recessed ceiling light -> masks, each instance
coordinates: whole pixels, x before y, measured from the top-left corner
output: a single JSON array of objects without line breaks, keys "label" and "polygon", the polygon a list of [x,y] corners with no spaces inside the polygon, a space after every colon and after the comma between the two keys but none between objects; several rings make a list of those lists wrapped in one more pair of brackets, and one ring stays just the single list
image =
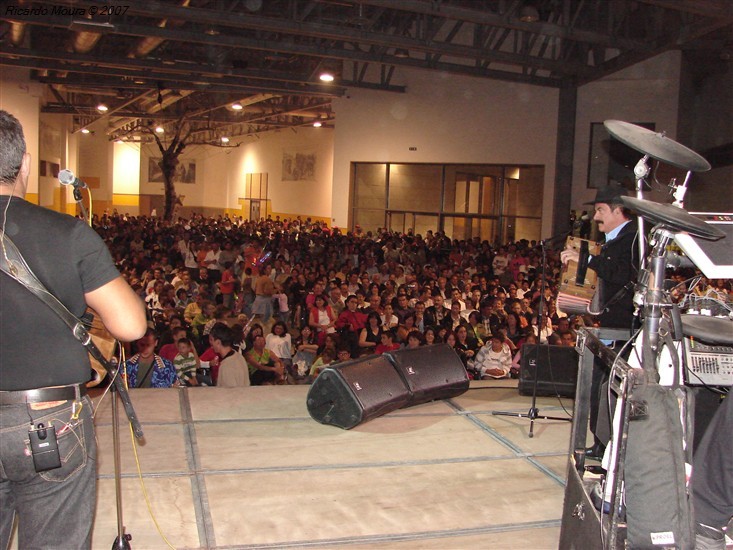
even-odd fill
[{"label": "recessed ceiling light", "polygon": [[162,126],[158,126],[155,128],[155,132],[158,133],[164,133],[165,130],[164,129]]}]

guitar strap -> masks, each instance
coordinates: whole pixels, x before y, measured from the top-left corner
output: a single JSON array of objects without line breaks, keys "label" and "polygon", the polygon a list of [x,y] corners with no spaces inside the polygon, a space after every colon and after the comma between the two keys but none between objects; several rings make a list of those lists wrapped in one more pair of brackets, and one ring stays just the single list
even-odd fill
[{"label": "guitar strap", "polygon": [[110,364],[93,341],[83,321],[70,312],[62,302],[44,286],[42,282],[36,277],[11,239],[0,229],[0,270],[19,283],[49,307],[71,330],[74,336],[87,350],[89,354],[100,362],[107,370],[113,376],[116,369],[115,365]]}]

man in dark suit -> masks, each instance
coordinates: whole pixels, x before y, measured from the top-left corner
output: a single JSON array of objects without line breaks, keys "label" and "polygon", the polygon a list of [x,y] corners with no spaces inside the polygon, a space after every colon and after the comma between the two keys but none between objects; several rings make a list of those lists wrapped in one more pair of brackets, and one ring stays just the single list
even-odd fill
[{"label": "man in dark suit", "polygon": [[[598,255],[589,257],[587,267],[595,271],[599,280],[599,309],[590,313],[597,315],[601,328],[618,328],[631,330],[634,321],[633,288],[638,262],[635,244],[638,225],[629,212],[621,203],[620,197],[628,195],[626,189],[617,183],[598,188],[595,200],[591,204],[595,205],[593,218],[598,224],[599,230],[605,234],[605,241]],[[597,361],[594,365],[591,391],[590,414],[590,428],[594,435],[594,445],[586,451],[587,457],[601,458],[610,434],[610,420],[607,414],[599,414],[599,408],[604,392],[602,387],[609,377],[609,371]],[[579,255],[576,250],[567,247],[560,255],[564,264],[570,261],[578,261]]]},{"label": "man in dark suit", "polygon": [[440,325],[444,319],[450,315],[450,310],[444,306],[444,299],[442,294],[439,289],[435,288],[432,293],[432,298],[434,305],[425,309],[424,322],[425,327],[434,327]]}]

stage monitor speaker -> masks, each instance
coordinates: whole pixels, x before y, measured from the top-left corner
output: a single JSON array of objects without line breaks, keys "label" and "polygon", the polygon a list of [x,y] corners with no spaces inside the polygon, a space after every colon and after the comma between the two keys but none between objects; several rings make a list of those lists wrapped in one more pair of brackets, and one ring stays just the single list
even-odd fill
[{"label": "stage monitor speaker", "polygon": [[349,429],[367,421],[398,409],[438,399],[444,399],[460,395],[468,389],[469,381],[466,370],[457,354],[447,344],[433,345],[410,350],[406,349],[382,355],[364,357],[325,368],[316,379],[308,392],[307,407],[312,418],[321,423]]},{"label": "stage monitor speaker", "polygon": [[548,345],[524,344],[521,349],[520,375],[518,389],[520,395],[532,395],[536,376],[537,378],[537,396],[556,396],[574,398],[576,388],[578,368],[578,353],[574,347]]},{"label": "stage monitor speaker", "polygon": [[403,348],[389,354],[395,367],[407,386],[411,394],[411,399],[407,407],[439,399],[446,399],[460,395],[468,389],[470,383],[466,369],[461,360],[452,348],[446,344],[442,344],[411,349]]},{"label": "stage monitor speaker", "polygon": [[307,395],[307,407],[310,415],[318,422],[348,429],[407,405],[410,400],[410,392],[386,355],[374,355],[345,362],[323,369],[313,383]]}]

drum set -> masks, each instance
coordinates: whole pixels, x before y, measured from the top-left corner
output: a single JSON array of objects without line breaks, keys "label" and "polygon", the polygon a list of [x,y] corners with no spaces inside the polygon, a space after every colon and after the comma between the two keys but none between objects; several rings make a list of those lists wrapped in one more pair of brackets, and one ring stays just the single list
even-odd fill
[{"label": "drum set", "polygon": [[[686,496],[689,469],[681,463],[679,472],[663,472],[652,462],[648,468],[637,458],[648,450],[632,448],[649,446],[649,456],[674,455],[671,462],[692,463],[692,440],[691,411],[694,407],[694,393],[686,390],[693,385],[733,386],[733,307],[723,303],[723,316],[684,314],[680,307],[680,292],[673,292],[665,277],[674,255],[669,249],[681,237],[712,242],[729,241],[723,248],[733,250],[733,244],[721,227],[686,212],[683,202],[692,173],[710,170],[711,166],[702,156],[659,133],[623,121],[607,120],[604,125],[610,135],[643,155],[633,169],[636,186],[636,197],[621,197],[622,205],[639,215],[639,235],[637,240],[640,262],[633,300],[642,326],[635,334],[619,338],[610,331],[581,329],[577,347],[581,354],[573,429],[560,543],[560,548],[617,548],[657,544],[662,532],[675,548],[686,547],[693,538],[691,514]],[[587,432],[588,408],[583,401],[590,397],[590,371],[595,357],[612,370],[608,393],[612,398],[612,434],[603,463],[604,474],[601,484],[585,480],[584,450]],[[686,175],[680,185],[673,179],[670,186],[674,200],[670,205],[644,199],[644,190],[651,172],[650,159],[686,170]],[[672,430],[640,439],[634,436],[634,429],[654,414],[654,404],[645,401],[650,386],[661,395],[663,406],[675,408]],[[646,503],[668,498],[672,501],[679,494],[679,521],[671,525],[667,517],[655,517],[655,506]],[[627,361],[603,345],[599,338],[626,340],[632,350]],[[656,485],[676,486],[666,493],[644,494]],[[651,442],[655,435],[673,440],[659,443]],[[722,270],[723,278],[733,278],[732,270]],[[670,511],[661,506],[656,513],[668,515]],[[631,502],[645,504],[632,511]],[[645,221],[652,225],[649,231],[645,231]]]}]

